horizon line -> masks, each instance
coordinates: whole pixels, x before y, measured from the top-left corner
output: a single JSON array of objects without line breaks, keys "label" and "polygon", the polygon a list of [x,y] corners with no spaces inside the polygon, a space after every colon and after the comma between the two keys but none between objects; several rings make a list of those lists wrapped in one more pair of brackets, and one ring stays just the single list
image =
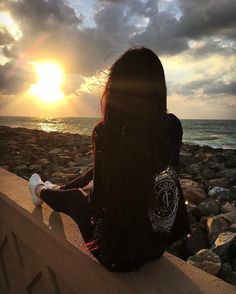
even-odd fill
[{"label": "horizon line", "polygon": [[[44,116],[34,116],[16,115],[0,115],[0,117],[13,117],[30,118],[47,119],[55,119],[72,118],[87,118],[102,119],[101,117],[97,116]],[[229,120],[233,121],[236,120],[236,118],[183,118],[176,116],[181,120]]]}]

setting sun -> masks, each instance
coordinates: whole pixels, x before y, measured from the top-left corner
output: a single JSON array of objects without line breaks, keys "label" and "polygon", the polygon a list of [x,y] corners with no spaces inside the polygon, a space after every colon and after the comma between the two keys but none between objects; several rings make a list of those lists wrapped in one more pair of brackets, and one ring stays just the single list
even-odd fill
[{"label": "setting sun", "polygon": [[45,102],[50,103],[54,103],[64,98],[64,94],[61,89],[62,86],[64,81],[64,74],[62,66],[57,63],[51,62],[34,62],[34,67],[38,78],[37,83],[32,85],[30,89],[30,94]]}]

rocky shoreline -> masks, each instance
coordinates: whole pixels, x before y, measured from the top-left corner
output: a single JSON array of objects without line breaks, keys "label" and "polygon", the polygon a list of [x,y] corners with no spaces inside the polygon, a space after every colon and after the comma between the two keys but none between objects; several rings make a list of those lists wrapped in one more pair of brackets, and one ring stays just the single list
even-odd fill
[{"label": "rocky shoreline", "polygon": [[[181,184],[186,199],[192,231],[191,235],[169,246],[168,251],[196,266],[236,286],[236,150],[214,149],[207,146],[188,145],[184,144],[181,149],[180,162],[180,174]],[[78,176],[93,164],[91,137],[77,134],[53,132],[48,133],[43,131],[23,128],[15,128],[0,126],[0,166],[28,180],[32,173],[36,172],[40,174],[43,180],[49,180],[56,184],[62,184]]]}]

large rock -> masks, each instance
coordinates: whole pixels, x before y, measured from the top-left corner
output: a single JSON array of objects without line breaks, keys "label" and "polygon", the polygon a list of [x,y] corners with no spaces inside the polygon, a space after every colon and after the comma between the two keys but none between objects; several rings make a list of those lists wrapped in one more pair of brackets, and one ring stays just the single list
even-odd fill
[{"label": "large rock", "polygon": [[51,155],[56,155],[63,152],[63,150],[59,148],[55,148],[49,151],[50,156]]},{"label": "large rock", "polygon": [[220,258],[222,262],[227,261],[229,258],[229,249],[231,245],[232,245],[236,238],[236,233],[230,232],[229,231],[221,233],[215,241],[211,248],[213,252],[217,254]]},{"label": "large rock", "polygon": [[196,177],[197,175],[198,177],[201,172],[203,167],[202,168],[202,163],[200,162],[196,163],[195,163],[187,167],[186,168],[187,173],[188,173]]},{"label": "large rock", "polygon": [[219,272],[219,277],[225,281],[231,283],[232,281],[231,277],[232,273],[232,267],[230,263],[226,262],[224,263],[222,263],[221,268]]},{"label": "large rock", "polygon": [[206,162],[208,162],[212,157],[212,153],[209,153],[201,152],[197,154],[196,157],[199,161]]},{"label": "large rock", "polygon": [[88,143],[84,143],[80,146],[79,147],[79,152],[83,154],[87,153],[89,150],[89,144]]},{"label": "large rock", "polygon": [[211,274],[216,276],[220,270],[221,264],[220,258],[213,252],[209,249],[203,249],[193,256],[189,258],[188,258],[187,262]]},{"label": "large rock", "polygon": [[197,159],[191,152],[185,151],[181,151],[180,154],[180,163],[182,167],[186,167],[195,163],[199,161]]},{"label": "large rock", "polygon": [[202,249],[210,248],[209,247],[209,245],[207,236],[206,231],[198,224],[194,224],[196,225],[191,226],[191,234],[184,240],[184,244],[180,253],[182,254],[184,258],[188,258],[190,256],[195,254]]},{"label": "large rock", "polygon": [[212,188],[217,187],[228,188],[229,186],[229,182],[227,178],[217,178],[209,180],[209,186]]},{"label": "large rock", "polygon": [[227,161],[226,159],[225,166],[228,168],[236,168],[236,154],[232,154],[231,156],[228,156]]},{"label": "large rock", "polygon": [[50,162],[45,158],[41,158],[43,159],[39,159],[38,162],[40,165],[44,166],[49,164]]},{"label": "large rock", "polygon": [[208,218],[207,221],[207,226],[208,236],[210,244],[211,244],[216,240],[220,233],[225,232],[227,229],[229,225],[228,221],[224,219],[221,215],[217,215],[219,216],[213,216]]},{"label": "large rock", "polygon": [[236,214],[234,212],[232,213],[233,212],[230,212],[222,214],[222,218],[223,217],[228,221],[230,225],[233,224],[235,224],[236,222]]},{"label": "large rock", "polygon": [[216,186],[218,187],[215,187],[209,190],[208,193],[209,196],[215,198],[222,196],[227,199],[229,199],[231,195],[232,192],[228,189],[220,187]]},{"label": "large rock", "polygon": [[236,233],[236,223],[231,225],[230,225],[227,230],[231,232],[232,232]]},{"label": "large rock", "polygon": [[221,207],[221,211],[224,213],[235,213],[236,215],[236,206],[232,203],[227,202]]},{"label": "large rock", "polygon": [[204,178],[208,180],[211,179],[215,178],[216,174],[217,173],[213,170],[215,169],[208,168],[206,168],[202,170],[201,174]]},{"label": "large rock", "polygon": [[25,165],[18,165],[20,166],[16,166],[14,169],[15,172],[24,172],[28,170],[28,167]]},{"label": "large rock", "polygon": [[206,198],[206,194],[202,186],[202,185],[197,182],[187,179],[182,179],[181,181],[181,185],[185,199],[194,204],[198,204],[203,200]]},{"label": "large rock", "polygon": [[221,210],[221,207],[219,203],[216,199],[207,198],[199,203],[197,207],[202,215],[202,216],[206,216],[215,215],[219,214]]},{"label": "large rock", "polygon": [[219,177],[223,177],[230,178],[236,175],[236,168],[227,168],[225,169],[224,169],[218,172],[217,176]]}]

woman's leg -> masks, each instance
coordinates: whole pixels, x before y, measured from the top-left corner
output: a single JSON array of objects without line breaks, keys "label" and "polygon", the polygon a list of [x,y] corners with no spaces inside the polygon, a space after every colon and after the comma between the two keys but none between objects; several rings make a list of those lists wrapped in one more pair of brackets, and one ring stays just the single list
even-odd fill
[{"label": "woman's leg", "polygon": [[92,180],[93,180],[93,167],[89,168],[84,174],[81,175],[77,178],[71,181],[66,184],[61,186],[60,190],[64,190],[76,188],[81,188],[85,186]]},{"label": "woman's leg", "polygon": [[91,223],[92,210],[91,205],[89,198],[84,196],[80,190],[75,188],[74,189],[60,190],[42,188],[40,192],[40,198],[55,211],[62,212],[70,216],[78,225],[85,242],[91,240],[93,233],[93,229]]}]

